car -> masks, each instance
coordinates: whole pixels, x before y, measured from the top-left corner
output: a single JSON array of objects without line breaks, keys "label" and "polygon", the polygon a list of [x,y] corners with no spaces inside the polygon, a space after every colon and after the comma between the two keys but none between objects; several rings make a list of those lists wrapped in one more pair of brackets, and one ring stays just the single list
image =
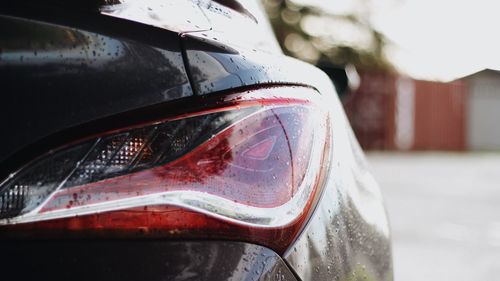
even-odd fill
[{"label": "car", "polygon": [[27,280],[393,280],[390,230],[380,190],[353,133],[332,83],[326,74],[314,66],[284,55],[259,2],[228,0],[74,0],[21,0],[0,5],[1,144],[0,149],[0,265],[2,276]]}]

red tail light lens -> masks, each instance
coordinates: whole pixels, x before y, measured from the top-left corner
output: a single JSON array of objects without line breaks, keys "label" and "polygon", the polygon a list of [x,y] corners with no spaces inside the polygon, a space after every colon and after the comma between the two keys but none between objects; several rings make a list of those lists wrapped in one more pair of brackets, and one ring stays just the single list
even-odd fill
[{"label": "red tail light lens", "polygon": [[266,245],[282,251],[300,229],[318,192],[328,159],[329,133],[327,112],[315,100],[319,93],[305,88],[272,88],[252,91],[228,98],[218,106],[209,110],[163,120],[147,125],[113,132],[50,152],[31,163],[4,181],[0,187],[0,221],[6,233],[16,230],[66,233],[107,234],[153,233],[162,237],[197,237],[242,239]]}]

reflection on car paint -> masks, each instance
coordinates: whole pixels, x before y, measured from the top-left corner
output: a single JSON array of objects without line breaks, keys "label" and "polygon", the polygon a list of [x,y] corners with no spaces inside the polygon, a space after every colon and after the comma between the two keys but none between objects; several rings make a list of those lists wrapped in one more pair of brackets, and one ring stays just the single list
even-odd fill
[{"label": "reflection on car paint", "polygon": [[[193,80],[199,86],[194,90],[198,94],[208,94],[212,92],[254,84],[293,83],[302,83],[315,87],[326,99],[332,110],[333,142],[333,161],[327,186],[319,205],[304,232],[284,256],[300,278],[306,280],[392,280],[391,250],[388,224],[378,187],[370,173],[351,130],[331,81],[320,71],[306,64],[287,57],[238,46],[230,45],[238,53],[228,52],[219,48],[208,48],[207,45],[217,47],[218,41],[208,39],[196,33],[191,33],[183,39],[187,50],[188,64]],[[208,69],[214,70],[208,75],[197,75]]]},{"label": "reflection on car paint", "polygon": [[[392,280],[390,243],[388,225],[377,187],[368,171],[356,142],[352,135],[344,114],[330,81],[322,72],[307,64],[281,55],[267,43],[263,36],[252,37],[235,27],[228,30],[225,26],[235,22],[228,18],[227,14],[211,15],[211,21],[194,24],[185,20],[186,25],[161,22],[167,18],[156,19],[155,13],[148,13],[147,10],[138,11],[137,21],[156,26],[181,31],[181,42],[186,49],[186,60],[188,71],[191,75],[195,93],[203,95],[247,85],[267,85],[280,83],[301,84],[315,88],[330,101],[333,114],[332,120],[333,132],[333,158],[328,184],[321,201],[304,232],[284,256],[285,259],[299,277],[304,280]],[[155,75],[160,71],[161,66],[174,68],[182,62],[179,53],[162,51],[133,43],[119,40],[124,51],[119,64],[114,65],[104,64],[114,70],[123,70],[119,67],[139,64],[141,70],[154,70]],[[112,7],[103,8],[101,12],[113,16],[133,20],[134,15],[126,13],[134,10],[134,1],[129,8],[124,2]],[[126,80],[120,80],[125,86],[114,84],[121,91],[128,92],[131,83],[136,72],[131,71]],[[236,20],[243,25],[250,27],[255,25],[252,20],[241,16]],[[188,84],[182,68],[175,87]],[[142,89],[146,86],[146,92],[156,92],[148,88],[149,83],[144,80],[138,82]],[[147,67],[142,58],[163,63]],[[49,74],[53,67],[57,69],[57,65],[51,64],[45,69]],[[197,13],[192,11],[203,8],[193,6],[194,10],[186,13],[193,15]],[[78,73],[86,73],[86,67],[81,67]],[[180,92],[186,96],[192,93],[186,90]],[[162,73],[169,76],[172,69]],[[171,59],[174,66],[168,66]],[[169,100],[169,95],[162,100]],[[4,73],[0,66],[0,74]],[[161,9],[155,6],[155,10]]]},{"label": "reflection on car paint", "polygon": [[195,1],[177,0],[164,1],[160,0],[129,0],[127,1],[114,1],[110,4],[104,2],[100,8],[100,12],[105,15],[129,20],[166,29],[177,32],[184,32],[208,30],[211,28],[208,20],[199,5]]},{"label": "reflection on car paint", "polygon": [[[3,91],[17,94],[3,96],[0,106],[0,118],[12,121],[0,123],[1,131],[12,132],[10,138],[3,140],[3,144],[0,148],[0,162],[19,148],[64,128],[128,110],[161,103],[193,95],[183,63],[182,55],[177,42],[171,42],[172,50],[161,49],[138,43],[51,24],[5,16],[0,16],[0,26],[10,26],[10,31],[0,33],[0,40],[2,47],[0,54],[0,73],[3,83]],[[19,36],[31,35],[31,40],[20,40]],[[29,133],[29,138],[23,135]]]},{"label": "reflection on car paint", "polygon": [[[335,139],[333,157],[335,163],[331,165],[332,169],[328,186],[315,214],[304,232],[293,247],[284,257],[296,271],[299,276],[305,280],[392,280],[391,249],[388,224],[385,212],[376,182],[373,181],[356,141],[348,135],[337,135]],[[346,146],[353,149],[345,150]]]}]

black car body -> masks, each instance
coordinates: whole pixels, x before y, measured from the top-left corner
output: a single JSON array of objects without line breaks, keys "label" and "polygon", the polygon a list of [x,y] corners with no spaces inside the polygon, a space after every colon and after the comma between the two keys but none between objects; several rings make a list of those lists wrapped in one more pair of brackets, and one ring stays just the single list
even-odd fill
[{"label": "black car body", "polygon": [[169,0],[165,1],[92,1],[10,1],[0,7],[1,146],[0,151],[0,233],[2,276],[15,276],[17,280],[316,280],[393,280],[389,228],[379,189],[370,172],[329,78],[315,67],[283,55],[259,4],[254,2]]}]

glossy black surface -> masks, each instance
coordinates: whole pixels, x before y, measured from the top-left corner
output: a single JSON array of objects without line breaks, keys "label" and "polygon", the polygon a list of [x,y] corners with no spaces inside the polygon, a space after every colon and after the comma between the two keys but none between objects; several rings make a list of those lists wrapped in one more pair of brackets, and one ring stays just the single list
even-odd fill
[{"label": "glossy black surface", "polygon": [[329,175],[323,196],[303,233],[284,255],[291,267],[302,280],[392,280],[392,257],[388,223],[379,188],[372,176],[360,148],[352,132],[331,79],[317,68],[282,55],[240,45],[238,41],[224,42],[225,38],[211,37],[216,32],[196,32],[182,38],[187,50],[188,73],[191,73],[195,92],[202,95],[208,95],[214,92],[250,85],[287,84],[306,85],[317,89],[330,103],[332,111],[333,145],[332,161]]},{"label": "glossy black surface", "polygon": [[[370,172],[354,137],[330,79],[320,70],[306,63],[284,56],[278,49],[267,21],[248,7],[257,21],[243,14],[201,6],[190,6],[179,11],[179,16],[168,17],[168,12],[159,7],[151,6],[154,13],[135,14],[119,9],[120,1],[112,2],[104,11],[102,1],[93,1],[91,5],[78,0],[75,9],[92,13],[103,11],[113,21],[111,25],[69,16],[61,17],[48,13],[45,20],[79,28],[79,29],[23,21],[4,17],[2,21],[16,22],[39,28],[47,28],[61,43],[46,44],[46,39],[31,38],[15,40],[20,47],[7,48],[1,38],[18,37],[21,33],[0,32],[0,74],[11,94],[6,95],[3,87],[1,94],[1,131],[20,135],[2,139],[1,160],[21,146],[36,142],[37,138],[89,121],[140,108],[148,109],[151,105],[181,101],[203,103],[203,98],[236,88],[287,84],[308,86],[316,89],[329,100],[332,110],[333,150],[330,174],[321,200],[304,231],[283,257],[301,280],[392,280],[392,263],[389,228],[379,189]],[[256,246],[227,243],[233,245],[221,248],[210,243],[175,243],[165,247],[154,241],[147,246],[131,241],[116,241],[108,245],[103,242],[93,244],[51,243],[6,245],[1,258],[14,257],[7,262],[15,270],[25,263],[37,272],[49,274],[51,259],[56,259],[64,268],[64,275],[91,277],[82,269],[93,269],[103,276],[117,276],[123,279],[137,277],[137,267],[143,272],[153,272],[150,280],[258,280],[245,271],[246,257]],[[294,280],[275,254],[258,247],[258,260],[249,271],[263,270],[255,264],[270,264],[273,275],[261,280]],[[155,1],[131,1],[131,7],[147,10],[147,4]],[[49,60],[48,54],[54,50],[63,53],[63,57]],[[64,1],[52,0],[44,3],[68,8]],[[107,54],[109,46],[118,51],[118,56]],[[35,12],[23,13],[24,15],[39,19]],[[91,251],[100,252],[104,258],[95,258]],[[78,47],[73,47],[74,42],[66,38],[77,38]],[[80,259],[69,254],[84,252]],[[65,261],[57,256],[58,251],[64,253]],[[102,55],[94,59],[93,51]],[[33,254],[36,259],[24,260]],[[187,97],[194,93],[201,97]],[[116,262],[105,263],[115,258]],[[36,1],[22,1],[30,4]],[[166,15],[159,19],[156,15]],[[191,20],[197,18],[196,24]]]},{"label": "glossy black surface", "polygon": [[9,121],[0,123],[0,131],[9,138],[1,138],[0,153],[0,162],[20,149],[56,132],[94,120],[124,112],[193,95],[184,67],[178,41],[169,41],[170,49],[161,49],[130,40],[116,38],[67,27],[11,17],[0,16],[0,76],[2,80],[0,111],[0,119]]},{"label": "glossy black surface", "polygon": [[334,114],[333,120],[334,148],[330,173],[322,199],[304,232],[284,256],[302,280],[392,280],[392,263],[388,224],[378,187],[367,169],[365,161],[355,139],[349,136],[350,129],[332,84],[328,77],[316,68],[278,54],[269,53],[261,50],[245,48],[231,42],[224,46],[220,43],[221,39],[210,38],[210,32],[204,34],[192,33],[183,39],[187,50],[188,68],[194,82],[196,92],[203,95],[222,90],[257,84],[293,84],[306,85],[319,89],[321,94],[329,96]]},{"label": "glossy black surface", "polygon": [[330,177],[325,192],[316,212],[302,235],[284,257],[299,276],[305,280],[393,280],[390,235],[389,227],[379,188],[368,169],[366,161],[352,133],[348,129],[349,135],[336,134]]},{"label": "glossy black surface", "polygon": [[2,270],[2,279],[9,276],[15,280],[85,280],[156,281],[207,280],[214,281],[237,280],[260,281],[292,281],[296,280],[281,258],[272,251],[266,248],[246,243],[209,241],[189,242],[141,241],[53,241],[49,243],[45,241],[0,241],[2,252],[0,256],[0,262]]}]

